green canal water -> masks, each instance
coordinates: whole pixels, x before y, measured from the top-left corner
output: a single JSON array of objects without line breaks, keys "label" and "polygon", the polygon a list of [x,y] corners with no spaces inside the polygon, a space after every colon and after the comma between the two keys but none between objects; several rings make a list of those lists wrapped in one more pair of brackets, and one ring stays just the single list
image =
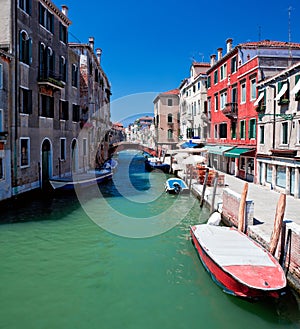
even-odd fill
[{"label": "green canal water", "polygon": [[15,329],[78,329],[85,328],[118,329],[129,328],[147,329],[212,328],[248,329],[300,328],[300,318],[297,297],[290,291],[283,297],[276,301],[271,300],[255,302],[250,302],[225,294],[212,280],[203,267],[189,239],[189,225],[207,221],[208,209],[200,210],[199,205],[192,196],[171,196],[163,192],[163,186],[166,176],[160,173],[145,173],[142,156],[126,153],[119,153],[119,168],[113,180],[100,189],[92,188],[82,193],[51,196],[47,199],[33,200],[24,205],[6,211],[2,209],[0,231],[0,328]]}]

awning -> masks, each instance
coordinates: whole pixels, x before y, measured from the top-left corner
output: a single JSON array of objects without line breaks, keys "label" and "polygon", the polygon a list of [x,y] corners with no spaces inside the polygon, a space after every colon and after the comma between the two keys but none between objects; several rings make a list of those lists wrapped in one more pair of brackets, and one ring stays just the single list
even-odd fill
[{"label": "awning", "polygon": [[190,142],[186,142],[181,145],[181,148],[192,148],[196,146],[197,146],[199,145],[195,143],[188,141]]},{"label": "awning", "polygon": [[281,90],[279,92],[275,98],[275,100],[278,100],[276,101],[280,100],[280,99],[284,94],[287,90],[288,86],[287,83],[284,83],[282,86]]},{"label": "awning", "polygon": [[209,153],[210,153],[218,155],[223,155],[224,153],[225,152],[235,147],[236,146],[231,146],[217,145],[211,146],[213,145],[206,145],[205,147]]},{"label": "awning", "polygon": [[294,87],[291,91],[291,95],[293,95],[297,94],[300,89],[300,78]]},{"label": "awning", "polygon": [[264,96],[264,92],[260,92],[259,96],[258,97],[254,103],[255,106],[258,106],[259,103]]},{"label": "awning", "polygon": [[236,147],[224,153],[224,156],[234,158],[239,158],[241,154],[247,153],[256,150],[252,148],[244,148]]}]

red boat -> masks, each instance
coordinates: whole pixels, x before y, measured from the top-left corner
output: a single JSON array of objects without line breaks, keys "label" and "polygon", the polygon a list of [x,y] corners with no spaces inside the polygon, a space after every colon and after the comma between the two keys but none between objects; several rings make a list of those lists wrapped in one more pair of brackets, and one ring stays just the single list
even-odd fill
[{"label": "red boat", "polygon": [[225,292],[236,296],[254,299],[265,297],[271,297],[278,298],[283,292],[286,285],[286,279],[284,271],[276,259],[266,250],[246,235],[234,228],[204,224],[200,224],[191,227],[190,231],[193,243],[205,268],[211,275],[214,281],[223,288]]}]

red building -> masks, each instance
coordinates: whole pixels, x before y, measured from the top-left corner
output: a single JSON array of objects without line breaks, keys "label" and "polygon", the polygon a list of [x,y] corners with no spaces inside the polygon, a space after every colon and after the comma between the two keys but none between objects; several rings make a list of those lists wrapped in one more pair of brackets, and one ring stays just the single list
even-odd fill
[{"label": "red building", "polygon": [[255,176],[256,135],[256,130],[258,115],[256,111],[257,104],[257,83],[275,74],[300,60],[300,44],[265,40],[265,41],[242,43],[232,48],[232,39],[227,40],[226,54],[223,55],[223,48],[217,48],[218,55],[211,55],[211,66],[208,72],[207,92],[208,108],[208,117],[210,121],[209,134],[207,141],[207,146],[209,157],[209,165],[218,170],[238,176],[252,182]]}]

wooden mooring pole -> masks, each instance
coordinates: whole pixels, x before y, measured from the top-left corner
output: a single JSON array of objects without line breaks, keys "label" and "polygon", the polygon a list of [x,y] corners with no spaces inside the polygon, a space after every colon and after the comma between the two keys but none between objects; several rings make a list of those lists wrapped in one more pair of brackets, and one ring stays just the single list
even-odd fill
[{"label": "wooden mooring pole", "polygon": [[209,172],[209,168],[206,168],[206,171],[204,180],[203,184],[201,197],[200,202],[200,206],[202,209],[204,202],[205,192],[207,184]]},{"label": "wooden mooring pole", "polygon": [[239,204],[238,222],[238,230],[244,233],[245,231],[245,215],[246,201],[248,190],[248,183],[245,183],[244,186],[241,196],[240,205]]},{"label": "wooden mooring pole", "polygon": [[286,203],[286,195],[282,193],[281,193],[280,197],[278,201],[276,210],[274,226],[273,230],[271,235],[269,252],[274,256],[275,254],[279,239],[282,229],[283,220],[285,211]]},{"label": "wooden mooring pole", "polygon": [[210,211],[211,215],[215,210],[215,201],[216,191],[218,183],[218,172],[216,172],[215,175],[213,183],[213,190],[212,199]]}]

